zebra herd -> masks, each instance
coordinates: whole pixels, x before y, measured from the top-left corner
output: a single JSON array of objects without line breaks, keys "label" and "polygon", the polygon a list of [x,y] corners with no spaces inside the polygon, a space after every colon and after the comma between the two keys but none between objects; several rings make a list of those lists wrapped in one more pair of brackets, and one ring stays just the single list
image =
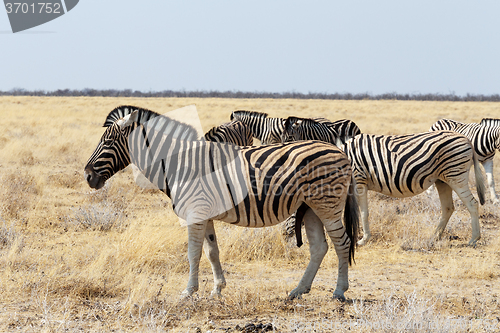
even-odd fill
[{"label": "zebra herd", "polygon": [[[198,290],[198,269],[203,247],[212,267],[215,282],[212,294],[219,295],[226,284],[219,258],[219,252],[213,219],[245,227],[261,227],[277,225],[294,215],[298,246],[301,242],[300,225],[304,222],[311,257],[305,272],[297,287],[288,295],[292,299],[309,292],[314,278],[328,249],[325,230],[332,241],[339,260],[337,285],[333,297],[343,299],[348,286],[348,267],[353,260],[358,233],[359,216],[358,201],[364,234],[358,245],[364,245],[369,239],[367,190],[371,190],[395,197],[408,197],[422,193],[434,183],[438,191],[443,213],[435,234],[440,237],[454,209],[451,191],[456,192],[471,214],[472,234],[469,244],[475,245],[480,236],[478,205],[468,186],[470,166],[474,165],[477,190],[481,204],[485,203],[483,178],[478,166],[481,162],[486,169],[492,200],[497,203],[491,169],[495,149],[500,149],[500,119],[483,119],[482,124],[469,125],[443,120],[433,125],[430,132],[408,135],[390,136],[362,134],[357,125],[349,120],[330,121],[324,118],[270,118],[267,114],[253,111],[233,111],[230,117],[231,122],[213,128],[200,139],[192,127],[149,110],[132,106],[121,106],[111,111],[103,124],[106,129],[85,168],[85,178],[91,188],[99,189],[115,174],[130,164],[135,165],[148,180],[171,198],[174,212],[187,222],[188,238],[189,280],[183,294],[188,297]],[[262,142],[262,146],[252,146],[254,137]]]}]

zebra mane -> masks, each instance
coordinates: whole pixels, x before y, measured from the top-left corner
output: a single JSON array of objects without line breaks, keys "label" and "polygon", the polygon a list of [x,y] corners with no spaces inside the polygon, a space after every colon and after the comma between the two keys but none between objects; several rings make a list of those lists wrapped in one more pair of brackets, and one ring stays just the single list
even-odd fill
[{"label": "zebra mane", "polygon": [[480,125],[483,126],[500,126],[500,119],[490,118],[483,118],[481,121]]},{"label": "zebra mane", "polygon": [[140,114],[139,119],[142,119],[141,115],[145,115],[149,116],[148,120],[155,117],[159,116],[160,114],[150,110],[134,106],[128,105],[124,105],[117,107],[110,112],[107,117],[102,127],[108,127],[112,125],[116,121],[132,113],[133,111],[138,110]]},{"label": "zebra mane", "polygon": [[[195,128],[190,125],[183,123],[153,111],[135,106],[126,105],[120,106],[112,110],[108,115],[103,126],[104,127],[109,127],[116,121],[128,115],[137,110],[139,112],[138,117],[138,124],[146,124],[149,120],[148,127],[154,127],[159,130],[174,131],[177,139],[188,140],[198,140],[198,134]],[[154,121],[150,120],[154,119]]]},{"label": "zebra mane", "polygon": [[266,113],[259,112],[255,111],[237,110],[238,111],[233,111],[231,114],[230,120],[234,120],[234,117],[237,116],[244,116],[256,118],[268,118],[268,114]]}]

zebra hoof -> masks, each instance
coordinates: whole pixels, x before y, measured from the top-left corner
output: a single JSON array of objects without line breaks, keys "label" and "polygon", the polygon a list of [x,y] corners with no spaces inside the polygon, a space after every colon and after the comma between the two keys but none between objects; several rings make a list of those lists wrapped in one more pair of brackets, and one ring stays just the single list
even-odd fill
[{"label": "zebra hoof", "polygon": [[195,291],[196,291],[195,288],[187,288],[181,293],[180,298],[182,300],[191,298]]},{"label": "zebra hoof", "polygon": [[345,302],[346,300],[345,296],[342,294],[343,295],[337,294],[333,294],[333,299],[335,299],[341,302]]},{"label": "zebra hoof", "polygon": [[216,288],[215,288],[211,291],[210,298],[214,299],[217,298],[222,298],[221,290],[220,290]]},{"label": "zebra hoof", "polygon": [[359,246],[364,246],[368,241],[368,239],[366,238],[364,238],[360,240],[357,242],[358,247]]},{"label": "zebra hoof", "polygon": [[477,247],[477,243],[478,239],[473,240],[471,239],[468,244],[468,246],[472,246],[471,247],[475,248]]},{"label": "zebra hoof", "polygon": [[290,292],[289,297],[288,295],[288,300],[299,299],[301,299],[303,294],[305,294],[309,292],[310,290],[310,288],[306,289],[300,288],[300,290],[299,287],[296,288]]}]

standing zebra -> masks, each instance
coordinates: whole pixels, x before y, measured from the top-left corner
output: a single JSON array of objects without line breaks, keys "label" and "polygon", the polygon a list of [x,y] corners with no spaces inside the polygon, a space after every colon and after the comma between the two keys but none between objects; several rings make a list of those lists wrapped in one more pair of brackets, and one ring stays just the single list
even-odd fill
[{"label": "standing zebra", "polygon": [[[357,204],[353,191],[352,170],[347,156],[335,146],[320,142],[302,142],[256,147],[244,147],[203,141],[181,140],[176,137],[180,132],[185,137],[195,131],[189,126],[162,116],[152,115],[150,111],[139,109],[111,124],[105,131],[85,168],[85,178],[91,188],[100,189],[108,179],[131,163],[136,164],[147,178],[170,197],[176,214],[188,222],[188,255],[190,268],[189,279],[184,295],[192,295],[198,288],[198,272],[202,246],[205,238],[205,251],[211,263],[214,276],[213,294],[219,294],[226,284],[220,263],[217,242],[211,221],[215,219],[245,227],[261,227],[274,225],[283,221],[299,208],[305,211],[304,218],[310,246],[311,260],[298,286],[288,296],[294,298],[310,291],[313,279],[328,249],[324,228],[332,240],[339,259],[337,286],[332,296],[343,299],[348,286],[348,267],[354,255],[358,224]],[[342,211],[344,211],[344,226],[342,222]]]},{"label": "standing zebra", "polygon": [[438,121],[431,126],[430,131],[443,130],[449,130],[457,132],[464,135],[472,142],[479,161],[484,167],[492,201],[496,204],[499,204],[500,202],[496,194],[493,173],[493,159],[495,154],[495,150],[500,150],[500,119],[491,119],[487,118],[482,120],[480,124],[474,123],[463,123],[448,119],[442,119]]},{"label": "standing zebra", "polygon": [[[394,135],[390,136],[361,134],[350,140],[342,147],[351,161],[356,184],[356,192],[360,206],[364,235],[357,245],[364,245],[371,236],[368,221],[368,210],[367,191],[371,190],[393,197],[409,197],[422,193],[431,185],[435,183],[438,190],[442,208],[442,214],[440,222],[436,230],[436,236],[440,238],[454,210],[452,195],[452,190],[456,192],[471,214],[472,237],[468,244],[474,245],[480,237],[478,205],[469,188],[468,181],[470,167],[474,164],[477,188],[480,202],[484,205],[484,182],[482,174],[478,168],[479,163],[470,141],[463,135],[450,131],[431,132],[407,135]],[[284,139],[291,140],[315,138],[322,134],[317,129],[322,127],[318,125],[307,130],[296,127],[285,128]]]}]

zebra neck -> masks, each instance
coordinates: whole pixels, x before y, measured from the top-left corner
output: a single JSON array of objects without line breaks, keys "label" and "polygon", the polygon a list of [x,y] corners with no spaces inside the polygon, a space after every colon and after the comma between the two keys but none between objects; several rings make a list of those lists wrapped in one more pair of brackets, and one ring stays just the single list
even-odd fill
[{"label": "zebra neck", "polygon": [[191,167],[192,158],[197,155],[197,151],[201,148],[203,141],[191,141],[171,139],[156,147],[150,146],[141,150],[134,154],[134,163],[145,177],[155,186],[160,190],[164,192],[171,198],[171,189],[186,176],[186,169]]}]

